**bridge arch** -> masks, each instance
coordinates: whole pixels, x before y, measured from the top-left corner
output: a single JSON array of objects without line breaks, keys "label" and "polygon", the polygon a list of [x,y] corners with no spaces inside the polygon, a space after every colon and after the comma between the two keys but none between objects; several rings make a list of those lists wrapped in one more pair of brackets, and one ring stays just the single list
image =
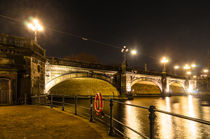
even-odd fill
[{"label": "bridge arch", "polygon": [[112,82],[112,78],[103,74],[94,73],[84,72],[72,72],[70,73],[64,74],[57,77],[51,80],[47,83],[46,82],[45,89],[45,93],[49,93],[47,92],[53,87],[60,83],[70,79],[77,78],[89,78],[98,79],[104,81],[108,83],[115,88],[116,88],[117,91],[119,92],[116,87],[114,86]]},{"label": "bridge arch", "polygon": [[168,82],[167,87],[167,91],[171,93],[185,93],[186,89],[185,87],[185,83],[177,80],[172,80]]},{"label": "bridge arch", "polygon": [[[155,90],[159,92],[157,93],[161,93],[162,89],[161,80],[159,79],[155,79],[143,77],[139,78],[136,79],[131,82],[131,91],[136,92],[135,89],[142,89],[143,86],[153,86],[153,89],[157,89]],[[142,87],[140,86],[138,88],[138,85],[143,85]],[[147,93],[149,93],[148,91]]]}]

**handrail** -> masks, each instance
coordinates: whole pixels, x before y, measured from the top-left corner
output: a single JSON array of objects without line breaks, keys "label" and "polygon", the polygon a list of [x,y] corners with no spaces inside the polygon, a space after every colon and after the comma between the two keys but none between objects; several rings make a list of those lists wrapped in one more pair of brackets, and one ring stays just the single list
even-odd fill
[{"label": "handrail", "polygon": [[165,111],[157,109],[154,110],[157,112],[158,112],[170,115],[181,118],[193,121],[208,125],[210,125],[210,121],[202,120],[204,119],[195,118],[183,115],[178,114]]},{"label": "handrail", "polygon": [[150,109],[146,107],[133,104],[130,104],[118,101],[114,100],[112,100],[113,102],[118,103],[125,105],[132,106],[144,109],[148,109],[146,110]]},{"label": "handrail", "polygon": [[[113,121],[114,121],[118,123],[131,130],[137,134],[147,139],[149,139],[147,136],[140,133],[134,129],[126,125],[120,121],[114,118],[113,117]],[[110,115],[106,114],[104,115],[109,118],[110,118]]]},{"label": "handrail", "polygon": [[[162,113],[170,115],[181,118],[188,120],[189,120],[201,123],[203,124],[210,125],[210,121],[202,120],[204,119],[195,118],[187,116],[174,113],[165,111],[164,110],[154,109],[154,111],[161,113]],[[112,101],[118,103],[125,105],[132,106],[134,106],[135,107],[149,110],[149,108],[147,107],[136,105],[134,104],[130,104],[114,100]]]}]

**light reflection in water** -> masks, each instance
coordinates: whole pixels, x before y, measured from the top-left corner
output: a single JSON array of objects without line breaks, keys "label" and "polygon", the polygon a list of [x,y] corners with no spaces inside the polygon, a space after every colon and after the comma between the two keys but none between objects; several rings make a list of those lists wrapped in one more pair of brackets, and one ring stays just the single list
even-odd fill
[{"label": "light reflection in water", "polygon": [[[191,139],[193,139],[197,138],[197,123],[192,121],[186,120],[185,123],[186,128],[183,128],[187,131],[185,132],[186,134],[185,136]],[[195,112],[196,110],[194,105],[195,101],[193,104],[193,98],[190,94],[188,97],[188,105],[187,103],[188,107],[188,116],[192,117],[196,117]]]},{"label": "light reflection in water", "polygon": [[[166,97],[165,99],[157,98],[134,98],[134,100],[130,101],[126,101],[126,103],[149,107],[150,105],[154,105],[159,109],[175,113],[192,117],[199,118],[210,121],[210,107],[208,106],[202,107],[204,106],[200,106],[199,99],[192,96],[174,96],[172,97]],[[173,116],[156,112],[157,117],[156,122],[156,138],[165,139],[183,138],[186,139],[209,138],[210,134],[210,130],[209,126],[205,126],[198,123]],[[149,133],[148,113],[146,110],[146,113],[140,109],[128,106],[125,106],[125,111],[123,112],[125,117],[123,119],[124,123],[136,130],[147,135],[148,137]],[[128,129],[124,129],[125,132],[131,139],[142,138],[130,130]]]},{"label": "light reflection in water", "polygon": [[[130,127],[131,127],[137,131],[141,130],[139,128],[139,125],[140,127],[138,120],[137,111],[136,113],[136,108],[131,106],[125,106],[125,124],[129,126]],[[125,131],[126,135],[131,138],[133,139],[137,139],[139,138],[138,135],[129,129],[126,128]],[[125,103],[131,104],[130,101],[128,101]]]},{"label": "light reflection in water", "polygon": [[[158,113],[160,127],[159,131],[160,129],[159,133],[160,131],[160,137],[164,139],[169,139],[173,137],[172,122],[172,117],[170,115],[162,114]],[[168,111],[170,112],[171,110],[170,98],[168,97],[166,97],[165,100],[161,101],[161,103],[159,103],[159,107],[163,108]]]}]

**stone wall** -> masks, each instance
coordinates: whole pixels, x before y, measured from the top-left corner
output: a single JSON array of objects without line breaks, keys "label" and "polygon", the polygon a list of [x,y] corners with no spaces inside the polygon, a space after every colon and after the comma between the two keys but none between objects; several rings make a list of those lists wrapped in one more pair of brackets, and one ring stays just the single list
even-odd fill
[{"label": "stone wall", "polygon": [[[38,95],[42,93],[44,89],[44,80],[45,74],[44,76],[45,68],[45,50],[40,47],[37,43],[32,40],[20,37],[11,36],[4,34],[0,34],[0,78],[4,78],[8,79],[10,83],[10,87],[9,89],[11,93],[12,98],[10,103],[8,104],[13,104],[24,103],[26,97],[28,102],[30,102],[30,96],[33,95]],[[38,86],[38,89],[34,89],[37,88]]]}]

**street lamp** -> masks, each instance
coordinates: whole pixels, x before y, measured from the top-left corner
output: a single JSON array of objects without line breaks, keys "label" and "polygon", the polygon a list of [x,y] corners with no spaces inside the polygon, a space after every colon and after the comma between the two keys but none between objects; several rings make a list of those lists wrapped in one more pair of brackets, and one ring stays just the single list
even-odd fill
[{"label": "street lamp", "polygon": [[204,74],[205,73],[208,73],[209,72],[208,69],[203,69]]},{"label": "street lamp", "polygon": [[[123,48],[121,50],[122,54],[123,52],[123,57],[122,68],[122,72],[126,72],[127,62],[127,53],[129,52],[129,48],[128,50],[127,46],[123,46]],[[130,50],[131,55],[136,55],[137,54],[137,50],[133,49]]]},{"label": "street lamp", "polygon": [[196,67],[196,64],[191,64],[191,67],[194,68]]},{"label": "street lamp", "polygon": [[43,31],[43,27],[39,22],[37,19],[32,19],[30,23],[27,23],[27,27],[33,31],[34,31],[34,39],[37,43],[37,33],[41,31]]},{"label": "street lamp", "polygon": [[125,73],[126,72],[127,64],[127,58],[128,48],[126,46],[123,46],[122,50],[121,48],[121,51],[123,54],[122,69],[122,72]]},{"label": "street lamp", "polygon": [[176,71],[181,68],[180,67],[179,65],[175,65],[174,68],[174,74],[177,75]]},{"label": "street lamp", "polygon": [[174,68],[176,70],[177,70],[181,67],[179,65],[175,65]]},{"label": "street lamp", "polygon": [[166,65],[169,61],[166,57],[162,57],[161,62],[162,64],[163,62],[163,69],[162,73],[165,73],[166,75]]},{"label": "street lamp", "polygon": [[133,49],[132,48],[131,53],[132,55],[136,55],[137,54],[137,50]]},{"label": "street lamp", "polygon": [[192,68],[187,64],[185,64],[183,68],[184,70],[188,70]]},{"label": "street lamp", "polygon": [[195,79],[198,77],[195,75],[192,77]]},{"label": "street lamp", "polygon": [[186,74],[190,76],[192,73],[191,71],[187,71]]},{"label": "street lamp", "polygon": [[[126,76],[127,62],[127,54],[129,51],[129,49],[125,46],[124,45],[122,49],[121,50],[121,51],[123,54],[123,59],[122,63],[121,67],[122,65],[121,69],[122,67],[121,80],[121,95],[123,95],[127,93],[127,91],[130,91],[130,86],[126,86]],[[133,55],[136,55],[137,53],[137,51],[133,49],[134,50],[132,50],[129,52]]]}]

